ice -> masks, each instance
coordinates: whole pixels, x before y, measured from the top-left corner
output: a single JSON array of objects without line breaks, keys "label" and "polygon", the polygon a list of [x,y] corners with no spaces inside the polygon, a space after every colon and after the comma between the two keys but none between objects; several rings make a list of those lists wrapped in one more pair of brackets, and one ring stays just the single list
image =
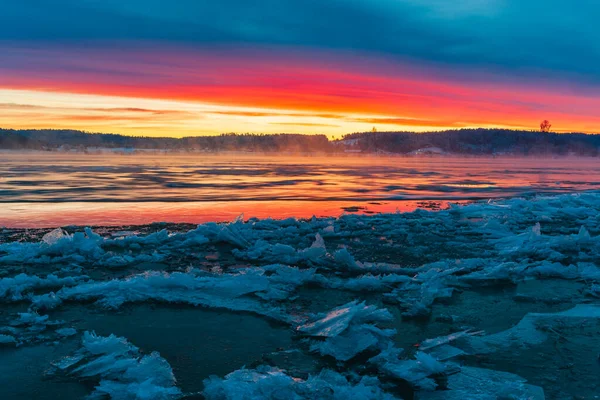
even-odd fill
[{"label": "ice", "polygon": [[396,398],[383,391],[377,378],[371,377],[363,377],[356,383],[349,382],[344,376],[336,372],[325,369],[318,374],[310,377],[306,380],[295,378],[286,374],[286,372],[277,368],[265,366],[260,366],[253,370],[245,369],[240,369],[229,374],[223,379],[213,376],[206,380],[203,394],[207,400],[233,400],[268,399],[272,400],[289,399],[358,400],[391,400]]},{"label": "ice", "polygon": [[33,297],[31,307],[35,310],[45,310],[52,309],[60,305],[62,301],[54,292],[50,292],[50,293],[38,295]]},{"label": "ice", "polygon": [[0,345],[16,344],[17,342],[18,341],[14,337],[10,335],[0,334]]},{"label": "ice", "polygon": [[437,299],[448,298],[452,296],[454,289],[451,285],[458,285],[458,280],[452,275],[457,272],[464,272],[464,269],[449,268],[445,269],[441,269],[434,266],[424,270],[415,275],[412,280],[406,280],[402,286],[394,289],[391,293],[386,296],[389,300],[397,300],[404,309],[403,317],[411,318],[429,316],[431,312],[431,307]]},{"label": "ice", "polygon": [[49,318],[47,315],[41,316],[36,313],[18,313],[18,318],[11,323],[11,325],[15,326],[30,325],[34,326],[35,325],[42,325],[44,326],[48,324]]},{"label": "ice", "polygon": [[503,349],[507,349],[513,346],[521,347],[538,345],[546,341],[553,332],[553,326],[559,326],[563,327],[572,324],[577,324],[586,319],[600,319],[600,305],[584,304],[580,304],[569,310],[563,312],[553,313],[529,313],[515,326],[507,330],[494,334],[481,337],[471,337],[468,342],[468,346],[478,353],[489,353]]},{"label": "ice", "polygon": [[243,218],[243,213],[231,223],[221,226],[216,235],[216,240],[232,244],[241,248],[245,248],[249,247],[252,240],[252,228],[245,226]]},{"label": "ice", "polygon": [[326,247],[324,240],[318,232],[315,236],[315,240],[310,247],[300,251],[300,255],[302,259],[313,261],[318,261],[321,257],[325,256],[327,252]]},{"label": "ice", "polygon": [[57,228],[52,231],[46,234],[42,237],[42,241],[51,246],[59,242],[60,240],[67,239],[67,240],[72,238],[68,233],[61,228]]},{"label": "ice", "polygon": [[445,344],[443,345],[437,346],[427,351],[427,354],[431,355],[435,359],[439,361],[446,361],[460,356],[467,355],[466,352],[456,347],[449,345]]},{"label": "ice", "polygon": [[384,349],[390,342],[390,338],[397,332],[392,329],[381,329],[373,324],[379,322],[386,322],[394,319],[386,309],[380,309],[355,301],[336,308],[325,314],[318,315],[310,321],[296,328],[299,333],[313,337],[327,338],[324,340],[311,343],[311,351],[316,351],[323,355],[331,356],[340,361],[347,361],[364,351],[368,349]]},{"label": "ice", "polygon": [[437,391],[418,392],[415,397],[416,400],[462,400],[466,399],[481,400],[544,400],[545,397],[542,389],[536,386],[526,384],[526,380],[514,374],[499,371],[470,367],[462,367],[460,373],[450,375],[448,378],[447,390]]},{"label": "ice", "polygon": [[350,253],[345,246],[334,253],[334,258],[335,264],[333,269],[335,269],[345,273],[356,273],[380,275],[388,273],[401,274],[414,272],[414,270],[407,268],[403,268],[401,265],[388,263],[381,263],[363,262],[356,260],[354,256]]},{"label": "ice", "polygon": [[62,321],[50,320],[48,315],[40,315],[34,312],[27,312],[25,313],[17,313],[9,323],[10,326],[6,326],[0,327],[0,332],[8,335],[13,338],[17,346],[28,345],[57,341],[71,335],[71,328],[56,328],[65,323]]},{"label": "ice", "polygon": [[386,309],[379,309],[374,306],[369,306],[364,302],[353,301],[342,306],[336,308],[324,314],[316,315],[313,320],[297,327],[297,331],[305,335],[316,337],[333,337],[337,336],[347,329],[351,323],[355,325],[372,322],[385,322],[394,319]]},{"label": "ice", "polygon": [[419,352],[415,355],[415,359],[401,360],[399,357],[402,351],[390,345],[389,347],[376,356],[370,359],[369,362],[375,365],[382,374],[392,379],[401,380],[410,383],[415,389],[431,391],[435,390],[439,385],[433,377],[437,375],[442,376],[446,371],[446,366],[431,356],[423,352]]},{"label": "ice", "polygon": [[55,298],[51,299],[47,296],[37,296],[32,299],[34,305],[56,306],[66,301],[81,301],[96,300],[100,306],[116,309],[125,303],[149,301],[149,300],[176,303],[182,303],[234,310],[252,312],[282,321],[288,321],[292,319],[276,306],[271,305],[260,299],[271,299],[280,300],[288,297],[297,286],[303,284],[303,279],[309,279],[315,271],[308,270],[302,271],[289,267],[282,267],[269,277],[262,268],[250,268],[234,274],[203,274],[175,272],[171,274],[153,271],[125,278],[106,281],[85,283],[70,288],[66,287],[55,293]]},{"label": "ice", "polygon": [[76,334],[78,332],[73,328],[60,328],[62,329],[57,329],[55,332],[61,336],[66,337],[72,336]]},{"label": "ice", "polygon": [[315,269],[302,269],[295,267],[291,267],[284,265],[276,264],[263,267],[261,269],[268,273],[269,285],[269,289],[264,292],[257,292],[256,295],[265,300],[288,300],[293,299],[292,293],[300,286],[312,281],[315,275]]},{"label": "ice", "polygon": [[391,328],[384,330],[368,324],[365,324],[360,326],[348,328],[345,332],[335,337],[331,337],[324,341],[318,342],[313,342],[310,347],[310,351],[318,352],[322,355],[330,356],[340,361],[348,361],[364,351],[370,349],[380,349],[389,343],[391,338],[397,332]]},{"label": "ice", "polygon": [[[492,366],[499,355],[517,363],[519,352],[555,337],[569,340],[575,329],[567,329],[600,317],[595,304],[584,304],[562,313],[526,313],[530,311],[552,311],[584,302],[597,303],[600,296],[600,193],[577,196],[540,196],[476,202],[436,212],[397,213],[373,216],[348,215],[338,218],[238,220],[228,224],[207,223],[187,232],[161,230],[150,234],[99,235],[88,228],[70,235],[59,229],[39,242],[7,242],[0,244],[0,303],[21,302],[10,306],[28,312],[21,316],[4,315],[0,332],[11,346],[55,342],[60,346],[71,345],[79,327],[74,319],[70,327],[42,315],[60,306],[69,316],[76,301],[109,313],[128,303],[156,302],[193,305],[250,313],[294,327],[294,349],[319,366],[334,365],[344,374],[338,386],[351,388],[347,397],[351,397],[363,374],[377,370],[387,383],[408,382],[419,398],[470,398],[469,379],[505,377],[506,385],[473,392],[472,398],[521,398],[521,389],[537,391],[520,378],[486,370],[475,373],[466,366],[461,373],[457,361],[472,362],[483,353]],[[130,344],[106,339],[101,347],[116,346],[114,352],[67,360],[59,366],[68,372],[87,364],[79,373],[91,374],[97,385],[96,396],[132,393],[151,398],[167,392],[148,379],[125,382],[115,379],[131,366],[141,367],[142,355],[123,358],[114,354],[130,351]],[[307,389],[309,380],[300,380],[284,371],[240,370],[266,384],[249,382],[247,388],[238,381],[243,374],[215,381],[220,393],[233,393],[235,384],[244,388],[238,396],[269,388],[266,396],[320,397]],[[540,280],[545,295],[556,285],[562,289],[558,301],[530,303],[514,302],[538,296],[519,296],[523,287]],[[404,319],[418,317],[419,321],[405,320],[407,337],[394,337],[390,312],[381,308],[381,302],[392,303]],[[452,322],[426,324],[431,316],[458,315]],[[405,355],[393,342],[420,343]],[[472,299],[500,296],[498,303],[486,300],[482,310]],[[420,335],[430,331],[446,336],[424,340]],[[478,325],[501,332],[483,336]],[[453,390],[437,390],[426,395],[425,390],[441,389],[446,379]],[[540,365],[534,376],[541,377],[547,366]],[[515,307],[504,319],[500,317],[510,305]],[[359,355],[372,360],[366,368]],[[522,316],[526,315],[515,327],[505,329]],[[282,385],[271,385],[273,374]],[[491,286],[476,294],[465,292]],[[145,360],[156,369],[154,357]],[[218,261],[209,255],[219,253]]]},{"label": "ice", "polygon": [[431,339],[427,339],[420,343],[419,348],[422,351],[427,351],[436,347],[448,344],[459,339],[472,336],[481,334],[483,332],[472,332],[468,330],[458,332],[448,335]]},{"label": "ice", "polygon": [[99,399],[105,396],[114,399],[176,399],[182,397],[182,392],[176,385],[176,380],[169,363],[156,352],[146,355],[141,354],[138,348],[131,344],[126,339],[111,335],[107,337],[98,336],[93,332],[86,331],[83,335],[81,348],[73,355],[54,363],[56,371],[80,378],[94,378],[99,382],[90,397]]},{"label": "ice", "polygon": [[343,266],[352,270],[361,269],[363,266],[356,261],[346,248],[341,249],[336,251],[334,255],[334,258],[337,263]]},{"label": "ice", "polygon": [[321,258],[327,254],[324,242],[321,236],[317,232],[315,240],[311,246],[305,249],[297,250],[293,247],[289,245],[278,243],[272,245],[262,239],[258,240],[251,246],[244,250],[234,249],[232,253],[238,258],[252,260],[260,260],[264,262],[270,262],[288,264],[292,265],[301,263],[318,264]]},{"label": "ice", "polygon": [[590,294],[596,297],[600,297],[600,285],[598,284],[593,284],[590,289]]},{"label": "ice", "polygon": [[48,275],[44,278],[37,276],[32,276],[24,274],[20,274],[10,278],[4,278],[0,279],[0,301],[2,300],[19,301],[28,298],[31,291],[36,290],[52,288],[60,288],[66,286],[73,286],[87,277],[81,276],[60,278],[52,274]]},{"label": "ice", "polygon": [[315,277],[316,282],[327,288],[331,288],[341,290],[346,290],[359,292],[368,291],[383,291],[383,292],[392,290],[396,285],[410,282],[411,278],[407,276],[395,274],[375,275],[369,273],[355,278],[348,278],[328,277],[321,275]]}]

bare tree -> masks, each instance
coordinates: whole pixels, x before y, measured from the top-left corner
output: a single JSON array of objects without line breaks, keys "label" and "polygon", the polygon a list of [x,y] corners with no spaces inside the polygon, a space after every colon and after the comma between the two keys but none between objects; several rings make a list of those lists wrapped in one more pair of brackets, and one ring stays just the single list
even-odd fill
[{"label": "bare tree", "polygon": [[543,132],[548,132],[550,131],[551,125],[550,121],[546,120],[543,120],[540,124],[540,131]]}]

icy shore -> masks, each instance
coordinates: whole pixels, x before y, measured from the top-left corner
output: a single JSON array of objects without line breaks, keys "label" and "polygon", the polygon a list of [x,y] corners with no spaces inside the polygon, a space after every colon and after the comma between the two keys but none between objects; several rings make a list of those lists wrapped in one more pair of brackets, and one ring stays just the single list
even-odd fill
[{"label": "icy shore", "polygon": [[[48,364],[47,378],[59,385],[65,380],[90,382],[92,398],[170,399],[199,396],[211,399],[297,398],[350,399],[494,399],[593,398],[600,389],[596,382],[600,344],[600,194],[584,194],[501,200],[452,207],[448,210],[301,220],[240,219],[228,224],[207,223],[190,230],[142,228],[143,233],[128,231],[95,232],[90,229],[55,229],[38,240],[0,243],[0,305],[0,360],[11,358],[20,351],[53,346],[62,356]],[[195,392],[178,386],[179,359],[144,348],[142,352],[130,338],[97,335],[89,330],[89,311],[116,316],[142,304],[169,305],[175,310],[193,307],[256,316],[291,334],[291,342],[247,364],[234,365],[226,376],[197,376],[204,384]],[[235,337],[238,332],[222,332]]]}]

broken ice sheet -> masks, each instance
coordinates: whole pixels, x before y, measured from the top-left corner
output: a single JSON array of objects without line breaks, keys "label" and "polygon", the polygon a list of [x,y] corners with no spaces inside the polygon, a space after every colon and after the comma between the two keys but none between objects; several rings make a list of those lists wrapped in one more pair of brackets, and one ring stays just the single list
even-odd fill
[{"label": "broken ice sheet", "polygon": [[[49,310],[55,307],[70,308],[73,302],[98,301],[95,305],[113,310],[128,302],[163,302],[193,304],[251,312],[296,326],[306,324],[306,332],[297,332],[308,337],[316,358],[325,355],[344,361],[363,348],[379,352],[390,340],[379,321],[359,320],[352,310],[335,310],[308,319],[301,319],[320,302],[313,299],[294,301],[295,290],[302,284],[317,283],[321,288],[311,288],[311,293],[327,298],[328,304],[342,304],[355,297],[372,299],[380,295],[403,305],[415,315],[428,315],[440,297],[449,296],[454,289],[469,290],[484,285],[511,285],[544,279],[583,280],[591,295],[600,296],[598,216],[600,212],[600,196],[595,194],[496,200],[488,204],[476,203],[436,213],[409,213],[371,217],[357,216],[304,220],[240,220],[231,224],[203,224],[188,232],[173,233],[163,230],[154,233],[101,238],[90,230],[73,234],[72,238],[56,232],[56,240],[33,243],[0,243],[0,264],[9,266],[0,282],[0,302],[31,302],[30,310]],[[513,346],[537,346],[538,341],[563,335],[569,340],[576,331],[560,328],[596,318],[566,316],[525,317],[520,327],[485,337],[461,336],[457,339],[444,338],[436,343],[424,341],[419,349],[444,365],[459,355],[500,350],[513,362]],[[223,261],[218,274],[203,273],[181,261],[180,254],[220,251],[220,261],[232,258],[232,246],[239,254],[258,255],[255,259],[235,271]],[[143,260],[165,260],[163,264],[146,269],[167,269],[168,273],[131,271],[126,267]],[[67,327],[54,326],[41,332],[53,340],[63,332],[73,333]],[[35,325],[6,327],[2,334],[19,340],[23,335],[7,328],[27,330]],[[583,297],[565,289],[565,297],[572,305]],[[394,240],[379,248],[381,235]],[[548,308],[541,303],[534,306],[552,310],[562,307],[560,303]],[[454,296],[451,306],[461,306],[459,296]],[[452,313],[461,316],[464,309],[453,309]],[[333,255],[327,254],[327,250],[342,249]],[[317,236],[319,232],[326,237],[327,243]],[[300,265],[282,265],[297,260]],[[414,344],[424,338],[419,337],[409,342]],[[473,321],[457,318],[461,324]],[[18,275],[25,267],[28,275]],[[561,377],[557,385],[567,385]],[[94,279],[81,276],[84,271]],[[449,333],[437,331],[430,336]],[[459,332],[466,328],[455,326]]]},{"label": "broken ice sheet", "polygon": [[260,366],[252,370],[243,368],[227,375],[223,378],[213,376],[206,380],[203,394],[207,400],[224,400],[261,399],[272,400],[295,399],[348,400],[392,400],[397,398],[383,391],[377,378],[365,376],[354,382],[349,381],[345,376],[335,371],[324,369],[318,374],[309,376],[308,379],[304,380],[290,376],[283,370],[274,367]]},{"label": "broken ice sheet", "polygon": [[420,391],[415,394],[415,400],[463,400],[467,399],[480,400],[498,400],[502,399],[521,400],[545,400],[543,388],[527,384],[526,380],[514,374],[499,371],[463,366],[459,373],[448,376],[447,390],[435,391]]},{"label": "broken ice sheet", "polygon": [[55,369],[54,374],[61,373],[80,378],[95,379],[97,384],[90,398],[103,398],[108,397],[114,399],[153,399],[162,400],[177,399],[182,396],[182,392],[176,385],[176,380],[169,363],[156,352],[144,356],[136,346],[132,345],[124,338],[113,335],[105,337],[97,335],[93,332],[84,332],[82,339],[82,347],[73,355],[53,363]]},{"label": "broken ice sheet", "polygon": [[563,312],[551,313],[529,313],[515,326],[507,330],[495,334],[479,337],[470,337],[468,341],[468,347],[477,353],[490,353],[502,349],[506,349],[513,345],[521,347],[539,345],[548,339],[551,334],[556,334],[553,327],[558,325],[563,326],[567,326],[570,324],[577,324],[586,319],[600,319],[600,305],[584,304],[580,304],[571,309]]},{"label": "broken ice sheet", "polygon": [[41,343],[56,342],[76,333],[73,328],[63,327],[64,321],[54,320],[50,320],[48,315],[40,315],[34,312],[29,312],[25,313],[17,313],[12,320],[8,321],[10,326],[0,326],[0,336],[10,336],[12,342],[16,343],[17,346],[28,345],[33,345]]},{"label": "broken ice sheet", "polygon": [[438,386],[436,380],[436,376],[443,376],[446,372],[446,365],[437,360],[431,356],[423,352],[417,352],[414,359],[400,359],[403,350],[396,348],[390,344],[387,349],[383,350],[380,354],[370,359],[369,363],[375,365],[381,374],[393,380],[401,380],[407,382],[414,388],[418,390],[434,391]]},{"label": "broken ice sheet", "polygon": [[392,329],[382,329],[376,326],[375,323],[392,321],[394,317],[385,309],[379,309],[374,306],[367,306],[365,302],[353,301],[323,314],[316,315],[312,320],[301,325],[296,328],[297,332],[305,335],[325,339],[321,341],[312,341],[310,347],[311,351],[316,351],[324,355],[331,356],[341,361],[347,361],[364,351],[371,348],[380,349],[387,347],[396,331]]},{"label": "broken ice sheet", "polygon": [[386,309],[379,309],[373,305],[369,306],[364,302],[359,302],[355,300],[351,302],[323,314],[316,315],[314,319],[297,327],[297,331],[303,334],[311,336],[329,337],[333,337],[338,335],[348,328],[351,323],[358,324],[370,322],[381,322],[394,320],[392,316]]},{"label": "broken ice sheet", "polygon": [[59,241],[63,239],[69,239],[72,237],[68,233],[61,228],[57,228],[47,233],[42,237],[42,241],[49,245],[53,245],[57,243]]},{"label": "broken ice sheet", "polygon": [[265,268],[249,268],[233,274],[197,274],[192,271],[188,273],[176,272],[169,274],[154,271],[131,276],[127,278],[96,282],[92,281],[72,287],[66,287],[55,293],[54,300],[44,296],[34,296],[33,303],[48,306],[57,306],[66,301],[78,301],[97,300],[97,304],[104,307],[114,309],[121,307],[125,303],[153,300],[174,303],[185,303],[210,307],[251,312],[285,322],[293,321],[293,317],[285,313],[282,308],[265,300],[281,300],[286,298],[296,287],[304,282],[302,279],[309,279],[315,271],[294,269],[283,265],[280,271],[269,276],[265,274]]},{"label": "broken ice sheet", "polygon": [[430,339],[426,339],[420,343],[419,348],[422,351],[426,351],[434,348],[440,346],[448,344],[461,338],[476,335],[482,334],[484,332],[472,332],[468,330],[454,333],[448,335]]}]

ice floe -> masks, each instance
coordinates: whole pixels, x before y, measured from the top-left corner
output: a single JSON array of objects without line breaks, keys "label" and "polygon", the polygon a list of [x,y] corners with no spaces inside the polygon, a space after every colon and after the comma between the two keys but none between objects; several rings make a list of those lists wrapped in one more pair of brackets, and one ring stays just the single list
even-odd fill
[{"label": "ice floe", "polygon": [[205,389],[203,393],[207,400],[229,400],[262,399],[276,400],[281,399],[312,399],[335,400],[391,400],[397,398],[383,391],[377,378],[365,376],[353,383],[341,374],[331,370],[325,369],[319,373],[304,380],[287,375],[285,371],[270,366],[261,366],[255,369],[241,369],[228,374],[224,379],[217,377],[211,377],[205,381]]},{"label": "ice floe", "polygon": [[54,374],[62,374],[84,380],[91,380],[95,382],[94,392],[88,398],[135,399],[154,399],[159,400],[176,399],[182,397],[182,392],[176,385],[176,380],[169,363],[156,352],[144,356],[138,348],[123,338],[112,335],[105,337],[86,331],[83,335],[81,348],[73,355],[54,362]]},{"label": "ice floe", "polygon": [[369,306],[362,302],[355,301],[334,309],[324,314],[317,315],[311,320],[297,327],[296,331],[301,334],[315,338],[321,338],[321,341],[312,341],[310,347],[311,351],[316,351],[323,355],[327,355],[341,361],[347,361],[364,351],[370,349],[382,349],[388,347],[391,341],[391,337],[397,332],[392,329],[380,329],[376,323],[393,321],[392,315],[385,309],[379,309],[374,306]]}]

